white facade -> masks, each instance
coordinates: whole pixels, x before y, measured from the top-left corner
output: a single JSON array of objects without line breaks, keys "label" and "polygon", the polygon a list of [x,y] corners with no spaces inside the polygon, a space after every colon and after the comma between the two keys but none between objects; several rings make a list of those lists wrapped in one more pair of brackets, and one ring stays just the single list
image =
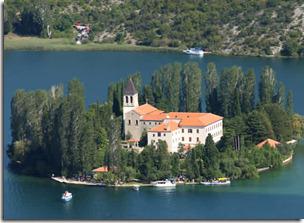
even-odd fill
[{"label": "white facade", "polygon": [[168,146],[168,151],[173,153],[174,152],[178,152],[180,144],[185,145],[189,145],[191,148],[199,144],[204,144],[208,135],[211,134],[213,138],[214,142],[218,142],[223,135],[223,124],[222,119],[216,122],[204,127],[195,127],[185,126],[171,132],[155,132],[150,130],[148,133],[148,144],[152,144],[160,140],[166,141]]},{"label": "white facade", "polygon": [[177,152],[178,152],[178,146],[180,142],[180,129],[177,129],[177,130],[169,132],[170,131],[164,132],[155,132],[149,131],[148,134],[148,145],[155,145],[159,140],[166,141],[168,147],[168,151],[172,153]]}]

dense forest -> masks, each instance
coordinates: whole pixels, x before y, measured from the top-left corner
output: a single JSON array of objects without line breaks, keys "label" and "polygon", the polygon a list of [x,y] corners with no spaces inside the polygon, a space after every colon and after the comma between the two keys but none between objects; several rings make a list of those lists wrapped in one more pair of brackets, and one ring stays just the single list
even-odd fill
[{"label": "dense forest", "polygon": [[[226,176],[235,179],[257,177],[257,168],[268,166],[277,167],[281,166],[283,159],[290,155],[292,149],[284,143],[289,139],[304,137],[304,117],[293,113],[293,101],[291,92],[286,93],[283,83],[277,81],[274,71],[269,67],[264,68],[259,83],[256,83],[254,70],[249,70],[244,74],[241,68],[234,66],[218,72],[214,63],[209,63],[206,70],[202,71],[196,63],[189,62],[185,64],[175,63],[165,65],[154,72],[149,83],[143,85],[140,73],[130,75],[139,94],[140,103],[148,102],[165,111],[202,111],[202,102],[206,104],[206,111],[224,116],[224,135],[219,143],[214,143],[211,134],[207,139],[205,145],[198,145],[192,150],[185,152],[181,149],[178,153],[168,154],[166,143],[161,141],[155,146],[147,146],[144,133],[140,144],[145,147],[141,153],[126,150],[121,147],[121,142],[124,138],[123,134],[122,109],[122,92],[127,79],[111,84],[108,89],[108,99],[103,103],[94,103],[85,108],[84,88],[80,80],[73,80],[69,82],[66,96],[62,85],[54,86],[49,90],[26,91],[18,90],[11,101],[11,121],[12,141],[9,146],[8,153],[13,167],[22,173],[43,176],[48,176],[52,174],[67,176],[90,174],[92,169],[104,165],[108,166],[110,172],[97,176],[97,180],[103,179],[104,182],[111,184],[118,180],[123,182],[136,178],[147,181],[171,177],[184,176],[190,180],[210,179],[214,177]],[[266,146],[259,150],[255,145],[266,138],[275,139],[283,143],[276,150]],[[257,99],[255,92],[257,88],[259,93]]]},{"label": "dense forest", "polygon": [[4,34],[11,32],[22,35],[45,37],[49,25],[53,38],[66,37],[70,38],[74,37],[72,25],[77,21],[90,24],[92,31],[90,35],[91,41],[107,43],[122,43],[153,46],[157,47],[162,46],[186,48],[184,47],[200,46],[206,48],[215,53],[247,55],[261,55],[304,56],[304,6],[302,0],[250,0],[246,1],[234,0],[208,0],[204,1],[188,0],[181,1],[167,0],[128,0],[124,1],[114,0],[44,0],[38,1],[22,0],[4,1]]}]

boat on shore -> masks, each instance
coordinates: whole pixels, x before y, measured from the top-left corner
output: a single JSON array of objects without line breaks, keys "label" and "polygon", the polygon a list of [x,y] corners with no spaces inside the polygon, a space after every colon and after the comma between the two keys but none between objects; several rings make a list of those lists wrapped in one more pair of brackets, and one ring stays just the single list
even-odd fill
[{"label": "boat on shore", "polygon": [[204,51],[203,49],[199,48],[192,48],[188,49],[182,51],[185,53],[191,55],[196,55],[203,56],[205,52]]},{"label": "boat on shore", "polygon": [[222,177],[224,178],[218,178],[214,180],[209,181],[205,181],[201,182],[201,184],[206,185],[230,185],[231,183],[230,179],[228,178]]},{"label": "boat on shore", "polygon": [[65,201],[70,201],[72,198],[72,193],[71,193],[67,191],[65,191],[62,195],[61,199]]},{"label": "boat on shore", "polygon": [[156,181],[152,182],[152,186],[159,187],[174,187],[176,186],[176,182],[175,181],[166,179],[167,180]]}]

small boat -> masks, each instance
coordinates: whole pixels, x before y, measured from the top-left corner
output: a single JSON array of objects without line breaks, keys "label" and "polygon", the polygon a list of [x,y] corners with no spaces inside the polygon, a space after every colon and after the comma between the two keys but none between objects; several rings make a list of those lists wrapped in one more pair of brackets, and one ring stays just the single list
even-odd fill
[{"label": "small boat", "polygon": [[184,50],[183,51],[184,53],[192,55],[196,55],[203,56],[204,54],[204,50],[203,50],[200,48],[192,48]]},{"label": "small boat", "polygon": [[218,178],[214,180],[209,181],[205,181],[201,182],[201,184],[206,185],[230,185],[231,183],[230,179],[228,178],[224,178],[224,177],[222,178]]},{"label": "small boat", "polygon": [[167,179],[163,181],[158,181],[152,182],[152,185],[156,187],[174,187],[176,186],[176,182],[174,181],[173,181]]},{"label": "small boat", "polygon": [[72,193],[71,193],[67,191],[65,191],[62,195],[61,199],[65,201],[70,201],[72,198]]},{"label": "small boat", "polygon": [[133,190],[138,191],[139,191],[139,185],[134,185],[133,188]]}]

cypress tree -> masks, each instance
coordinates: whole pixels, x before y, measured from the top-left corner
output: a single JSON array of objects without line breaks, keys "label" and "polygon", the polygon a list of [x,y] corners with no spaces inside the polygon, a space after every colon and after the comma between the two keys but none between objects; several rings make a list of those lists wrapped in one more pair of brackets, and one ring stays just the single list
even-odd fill
[{"label": "cypress tree", "polygon": [[273,99],[273,102],[276,103],[277,103],[283,107],[286,105],[285,92],[285,87],[283,83],[284,82],[280,82],[278,87],[277,92]]},{"label": "cypress tree", "polygon": [[218,77],[216,69],[216,65],[213,63],[208,63],[207,68],[207,72],[205,78],[205,96],[206,110],[207,112],[218,113],[218,97],[217,93],[218,81]]},{"label": "cypress tree", "polygon": [[211,135],[212,134],[208,134],[208,136],[207,136],[204,148],[204,161],[206,168],[206,177],[207,179],[211,179],[217,177],[219,177],[221,174],[219,167],[219,152],[215,145],[215,144]]},{"label": "cypress tree", "polygon": [[292,91],[288,91],[288,93],[286,101],[286,110],[288,114],[293,114],[293,95]]},{"label": "cypress tree", "polygon": [[181,105],[183,105],[182,109],[180,110],[184,111],[193,112],[197,112],[201,109],[200,108],[201,88],[202,74],[200,69],[197,63],[189,62],[184,65],[182,73],[182,91],[181,98],[182,100]]},{"label": "cypress tree", "polygon": [[247,113],[253,110],[255,106],[255,86],[256,80],[254,72],[252,69],[250,69],[245,77],[244,86],[243,92],[244,92],[243,96],[242,107],[242,111],[246,113]]},{"label": "cypress tree", "polygon": [[181,64],[177,63],[173,63],[175,64],[168,65],[168,78],[166,81],[168,84],[168,95],[167,95],[169,107],[168,110],[171,111],[178,111],[179,109],[180,89],[181,69]]},{"label": "cypress tree", "polygon": [[[242,100],[243,96],[243,73],[240,67],[232,66],[234,67],[232,67],[228,69],[224,69],[222,74],[220,78],[220,101],[221,107],[220,105],[221,114],[226,117],[231,117],[236,114],[239,113],[240,106],[240,101]],[[239,101],[235,103],[236,99],[237,100],[237,96]]]},{"label": "cypress tree", "polygon": [[264,69],[261,76],[259,86],[259,91],[260,103],[263,104],[271,103],[273,98],[275,94],[276,78],[273,69],[267,66]]},{"label": "cypress tree", "polygon": [[144,102],[146,102],[152,105],[155,105],[153,94],[152,89],[150,85],[145,85],[144,88],[144,95],[143,93]]}]

